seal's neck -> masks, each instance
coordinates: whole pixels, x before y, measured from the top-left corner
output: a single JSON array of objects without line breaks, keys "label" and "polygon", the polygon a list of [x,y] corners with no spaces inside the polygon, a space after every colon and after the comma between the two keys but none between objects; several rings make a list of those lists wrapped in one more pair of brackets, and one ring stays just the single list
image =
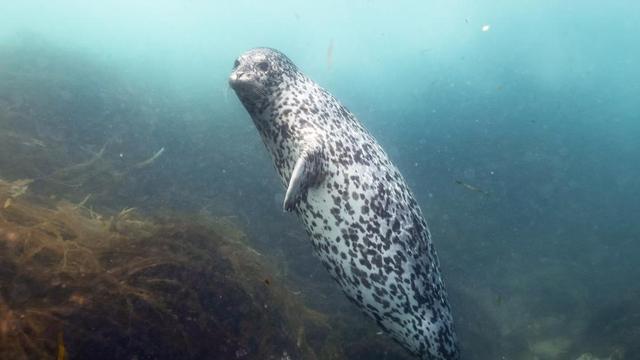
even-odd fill
[{"label": "seal's neck", "polygon": [[280,176],[285,183],[289,178],[293,167],[304,145],[305,132],[309,130],[308,126],[310,122],[307,114],[302,111],[305,91],[300,90],[306,86],[310,87],[314,84],[304,76],[300,75],[289,79],[271,88],[266,93],[270,95],[265,97],[261,106],[253,107],[253,111],[245,104],[258,131],[265,145],[272,156],[276,168]]},{"label": "seal's neck", "polygon": [[299,73],[286,78],[278,84],[268,88],[258,97],[245,99],[241,99],[252,119],[256,127],[265,141],[266,145],[273,151],[271,148],[274,144],[280,144],[291,140],[295,140],[298,136],[298,132],[301,128],[298,123],[303,116],[299,110],[302,100],[302,91],[299,90],[303,84],[314,84],[305,76]]}]

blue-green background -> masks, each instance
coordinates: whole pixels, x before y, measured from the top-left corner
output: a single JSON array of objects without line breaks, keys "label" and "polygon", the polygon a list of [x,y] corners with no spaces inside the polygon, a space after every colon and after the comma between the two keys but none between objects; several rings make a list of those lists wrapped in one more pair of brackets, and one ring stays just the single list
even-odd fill
[{"label": "blue-green background", "polygon": [[[306,301],[314,307],[357,313],[344,299],[311,255],[311,249],[296,219],[280,211],[283,191],[252,122],[226,83],[234,58],[252,47],[269,46],[285,52],[300,68],[349,107],[382,144],[407,179],[428,218],[448,286],[465,359],[570,359],[590,351],[600,357],[623,354],[627,360],[640,356],[640,215],[640,1],[262,1],[2,1],[0,5],[0,72],[10,68],[66,74],[48,94],[54,111],[39,110],[42,124],[37,131],[41,138],[69,142],[70,149],[99,148],[109,138],[111,156],[150,155],[164,146],[165,152],[150,173],[140,175],[100,202],[107,207],[134,206],[151,212],[161,207],[233,217],[250,234],[256,247],[273,257],[275,266],[286,268],[293,287],[317,282],[320,294],[306,294]],[[0,82],[0,105],[8,106],[29,96],[13,92]],[[0,169],[0,177],[39,176],[20,169]],[[120,102],[104,102],[104,91],[121,98]],[[47,88],[34,76],[32,86]],[[472,191],[457,181],[487,192]]]}]

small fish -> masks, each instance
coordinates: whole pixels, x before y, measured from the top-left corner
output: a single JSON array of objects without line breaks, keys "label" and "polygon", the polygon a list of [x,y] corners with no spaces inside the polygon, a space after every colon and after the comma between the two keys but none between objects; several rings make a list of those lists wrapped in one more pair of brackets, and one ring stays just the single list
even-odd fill
[{"label": "small fish", "polygon": [[486,191],[474,186],[464,182],[461,180],[456,180],[455,183],[464,187],[469,190],[476,192],[478,192],[486,196],[490,196],[489,192]]},{"label": "small fish", "polygon": [[12,204],[12,197],[11,199],[10,197],[6,199],[4,203],[3,208],[5,209],[9,208]]},{"label": "small fish", "polygon": [[271,280],[269,278],[265,278],[264,281],[265,285],[269,286],[270,284],[271,286]]}]

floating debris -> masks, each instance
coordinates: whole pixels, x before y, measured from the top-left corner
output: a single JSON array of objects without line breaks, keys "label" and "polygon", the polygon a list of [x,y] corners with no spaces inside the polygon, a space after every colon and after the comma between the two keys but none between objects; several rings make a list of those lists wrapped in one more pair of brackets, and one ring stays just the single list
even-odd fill
[{"label": "floating debris", "polygon": [[484,32],[488,32],[491,28],[491,26],[492,25],[486,24],[484,25],[483,25],[481,29],[483,33]]},{"label": "floating debris", "polygon": [[148,159],[134,165],[133,168],[139,169],[150,165],[155,161],[164,153],[165,149],[163,146],[161,149],[156,152],[153,156]]},{"label": "floating debris", "polygon": [[330,70],[332,69],[333,61],[334,43],[333,39],[332,39],[329,44],[327,51],[327,69]]}]

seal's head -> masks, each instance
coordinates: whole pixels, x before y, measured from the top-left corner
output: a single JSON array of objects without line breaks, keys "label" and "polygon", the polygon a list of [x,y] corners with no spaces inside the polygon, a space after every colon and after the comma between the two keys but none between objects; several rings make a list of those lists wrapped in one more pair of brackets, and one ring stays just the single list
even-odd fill
[{"label": "seal's head", "polygon": [[294,78],[297,73],[297,68],[288,57],[276,50],[269,48],[256,48],[246,52],[235,60],[234,67],[229,79],[229,83],[249,112],[253,112],[263,105],[268,101],[269,94],[283,82]]}]

